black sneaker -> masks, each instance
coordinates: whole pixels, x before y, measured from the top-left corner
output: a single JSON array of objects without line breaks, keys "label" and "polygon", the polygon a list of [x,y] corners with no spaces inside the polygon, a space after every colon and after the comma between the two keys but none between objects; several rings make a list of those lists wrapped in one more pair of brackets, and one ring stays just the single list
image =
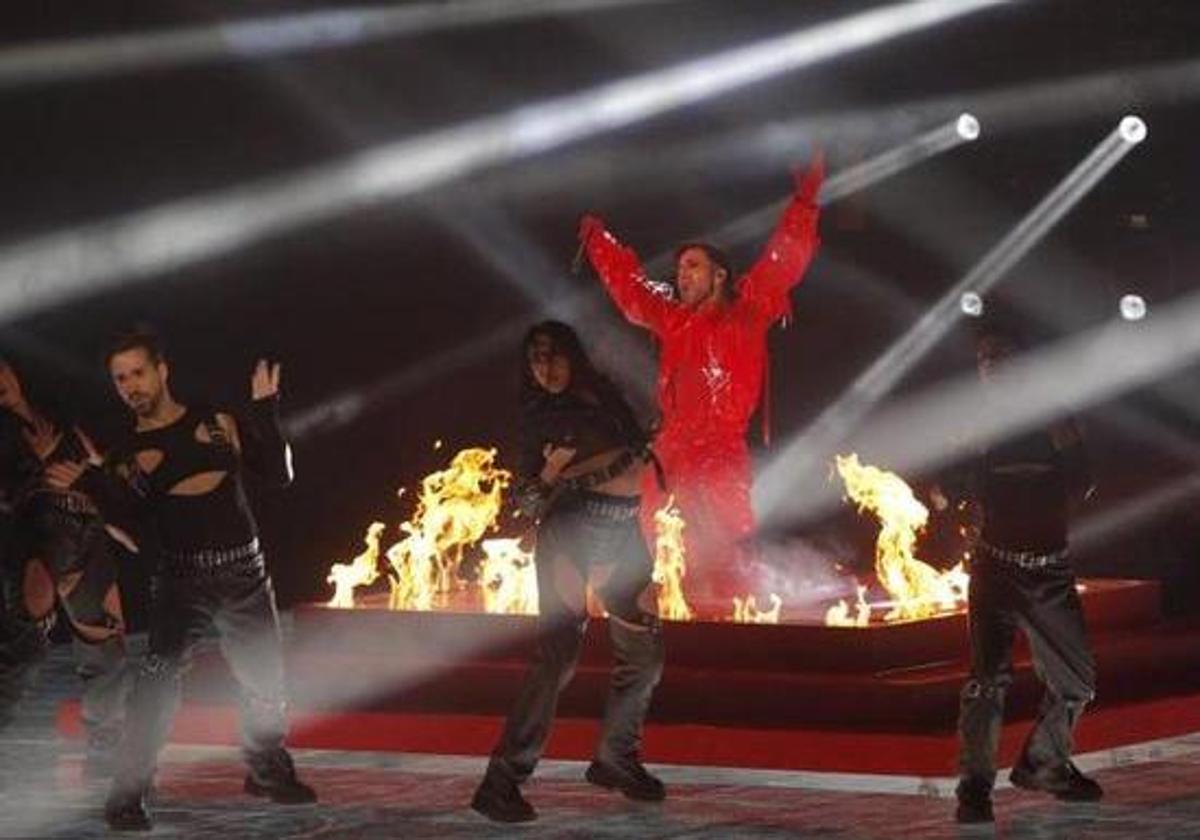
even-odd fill
[{"label": "black sneaker", "polygon": [[504,823],[518,823],[534,821],[538,816],[533,806],[522,795],[517,784],[499,773],[488,772],[481,782],[471,801],[471,808],[492,821]]},{"label": "black sneaker", "polygon": [[959,796],[955,816],[956,822],[962,824],[977,824],[994,822],[994,817],[992,801],[989,795],[981,796]]},{"label": "black sneaker", "polygon": [[1015,765],[1008,777],[1014,786],[1025,789],[1046,792],[1063,801],[1092,802],[1102,799],[1104,790],[1098,783],[1084,774],[1070,760],[1066,764],[1053,768],[1042,769],[1035,771],[1022,763]]},{"label": "black sneaker", "polygon": [[608,789],[618,790],[628,798],[640,801],[657,802],[665,799],[666,791],[664,784],[657,778],[649,773],[640,761],[635,759],[622,763],[620,766],[595,760],[590,764],[585,773],[585,778],[589,783]]},{"label": "black sneaker", "polygon": [[253,796],[266,798],[278,804],[306,804],[315,802],[318,798],[314,789],[298,779],[290,754],[281,748],[264,755],[255,756],[250,760],[251,768],[244,781],[244,792]]},{"label": "black sneaker", "polygon": [[956,823],[964,824],[981,824],[994,822],[994,818],[991,795],[991,784],[968,778],[960,780],[956,788],[957,808],[955,814]]},{"label": "black sneaker", "polygon": [[109,796],[105,804],[104,815],[106,823],[112,831],[151,831],[152,821],[146,802],[145,792],[140,790],[114,790]]}]

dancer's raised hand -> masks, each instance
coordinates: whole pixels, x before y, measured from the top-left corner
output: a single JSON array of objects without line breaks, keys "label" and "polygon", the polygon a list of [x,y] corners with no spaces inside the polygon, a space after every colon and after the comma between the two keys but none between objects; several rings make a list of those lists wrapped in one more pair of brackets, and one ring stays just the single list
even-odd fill
[{"label": "dancer's raised hand", "polygon": [[270,364],[264,359],[258,359],[251,378],[252,399],[255,401],[278,396],[280,388],[281,365],[278,363]]},{"label": "dancer's raised hand", "polygon": [[580,242],[585,243],[595,235],[602,233],[605,228],[605,224],[601,218],[592,214],[586,214],[580,218],[577,236]]}]

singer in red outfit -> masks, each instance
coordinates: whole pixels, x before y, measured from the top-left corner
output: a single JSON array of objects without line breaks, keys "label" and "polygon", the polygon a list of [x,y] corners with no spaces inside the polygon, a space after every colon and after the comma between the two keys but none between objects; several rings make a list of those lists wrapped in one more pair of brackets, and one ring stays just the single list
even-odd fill
[{"label": "singer in red outfit", "polygon": [[[728,618],[732,612],[732,598],[754,592],[754,515],[750,504],[751,462],[747,439],[748,423],[761,398],[767,363],[767,329],[790,313],[789,291],[800,281],[819,244],[817,196],[825,174],[819,154],[796,180],[796,190],[760,257],[749,271],[736,280],[728,259],[716,248],[704,242],[686,242],[676,250],[676,301],[652,292],[636,252],[620,243],[597,217],[589,215],[581,220],[579,235],[591,263],[626,319],[653,332],[661,352],[657,391],[663,424],[654,446],[686,525],[684,535],[688,566],[685,591],[703,617]],[[664,499],[649,470],[643,489],[643,512],[651,517]],[[643,524],[653,536],[652,521]]]}]

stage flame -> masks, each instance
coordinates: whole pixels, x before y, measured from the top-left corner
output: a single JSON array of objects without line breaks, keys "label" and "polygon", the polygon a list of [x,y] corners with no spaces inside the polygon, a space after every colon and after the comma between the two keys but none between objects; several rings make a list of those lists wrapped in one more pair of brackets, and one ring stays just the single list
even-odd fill
[{"label": "stage flame", "polygon": [[881,523],[876,545],[876,574],[881,584],[891,596],[892,609],[884,615],[884,621],[908,620],[926,618],[939,612],[956,609],[965,600],[968,577],[960,565],[947,572],[941,572],[915,558],[914,549],[918,533],[925,528],[928,518],[928,509],[917,500],[910,487],[896,474],[868,465],[861,464],[856,454],[836,457],[836,467],[846,486],[847,495],[862,510],[871,511]]},{"label": "stage flame", "polygon": [[428,610],[434,606],[435,595],[448,593],[455,588],[464,551],[479,541],[489,529],[494,529],[501,507],[503,492],[511,482],[511,473],[495,465],[496,449],[470,448],[459,451],[445,470],[432,473],[423,479],[417,507],[410,521],[400,526],[407,536],[388,549],[387,557],[393,569],[391,607],[395,609]]},{"label": "stage flame", "polygon": [[658,586],[657,601],[659,616],[664,619],[676,621],[691,621],[693,613],[685,598],[682,581],[686,575],[686,552],[682,535],[686,524],[674,502],[673,496],[669,498],[654,515],[656,538],[653,580]]},{"label": "stage flame", "polygon": [[871,608],[866,599],[867,586],[861,585],[855,583],[857,598],[852,614],[850,605],[843,599],[827,611],[825,617],[826,626],[866,627],[869,623]]},{"label": "stage flame", "polygon": [[482,546],[486,555],[479,572],[479,583],[481,587],[486,611],[490,613],[500,613],[536,615],[538,611],[537,602],[537,576],[532,554],[520,548],[520,538],[497,538],[483,541]]},{"label": "stage flame", "polygon": [[782,607],[782,600],[777,594],[771,593],[770,598],[772,604],[770,608],[763,610],[758,609],[755,596],[750,594],[744,599],[734,597],[734,612],[731,620],[740,623],[775,624],[779,623]]},{"label": "stage flame", "polygon": [[382,523],[375,522],[370,525],[364,538],[365,550],[348,564],[334,564],[325,580],[335,586],[335,593],[326,605],[338,608],[354,608],[353,589],[369,585],[377,579],[379,574],[378,565],[380,550],[380,541],[386,526]]},{"label": "stage flame", "polygon": [[395,610],[407,610],[426,611],[433,609],[438,577],[437,571],[439,567],[436,544],[425,537],[420,526],[403,522],[400,527],[408,536],[391,546],[387,551],[386,556],[391,567],[389,608]]}]

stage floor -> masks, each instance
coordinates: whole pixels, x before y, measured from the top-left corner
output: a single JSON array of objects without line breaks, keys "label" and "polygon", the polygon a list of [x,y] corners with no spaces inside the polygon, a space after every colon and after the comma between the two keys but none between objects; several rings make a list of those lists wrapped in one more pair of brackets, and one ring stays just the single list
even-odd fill
[{"label": "stage floor", "polygon": [[[894,779],[738,769],[657,768],[669,785],[669,799],[660,805],[635,804],[581,782],[582,762],[546,762],[527,787],[527,795],[542,814],[536,823],[514,829],[489,823],[465,807],[485,762],[477,758],[440,758],[399,754],[298,751],[297,759],[304,777],[320,791],[320,805],[289,808],[264,804],[241,793],[242,768],[233,748],[170,746],[164,756],[153,836],[221,840],[232,838],[500,838],[678,838],[722,840],[733,838],[841,838],[859,840],[900,840],[975,837],[1170,840],[1200,837],[1200,738],[1199,734],[1116,754],[1090,754],[1080,760],[1109,791],[1106,800],[1096,805],[1065,805],[1043,796],[1005,788],[996,792],[997,828],[963,830],[953,823],[949,779],[907,795],[888,792]],[[66,752],[56,741],[0,738],[0,838],[108,838],[100,814],[106,785],[82,781],[78,754]]]},{"label": "stage floor", "polygon": [[[551,838],[841,838],[859,840],[899,840],[973,837],[1107,839],[1200,838],[1200,733],[1082,755],[1078,762],[1105,785],[1109,796],[1099,805],[1064,805],[1046,797],[1007,789],[997,791],[997,830],[962,830],[953,823],[952,779],[672,766],[656,766],[670,786],[670,798],[660,806],[636,805],[582,783],[583,763],[546,761],[526,791],[543,816],[537,823],[517,829],[493,826],[465,807],[484,764],[483,758],[421,756],[395,753],[301,750],[296,753],[302,773],[321,793],[321,805],[287,808],[263,804],[240,793],[242,771],[235,748],[173,745],[164,754],[154,837],[229,838],[433,838],[522,837],[539,840]],[[60,702],[78,692],[67,647],[54,652],[17,725],[0,736],[0,838],[110,838],[99,815],[106,785],[82,780],[78,744],[60,740],[53,724]]]}]

